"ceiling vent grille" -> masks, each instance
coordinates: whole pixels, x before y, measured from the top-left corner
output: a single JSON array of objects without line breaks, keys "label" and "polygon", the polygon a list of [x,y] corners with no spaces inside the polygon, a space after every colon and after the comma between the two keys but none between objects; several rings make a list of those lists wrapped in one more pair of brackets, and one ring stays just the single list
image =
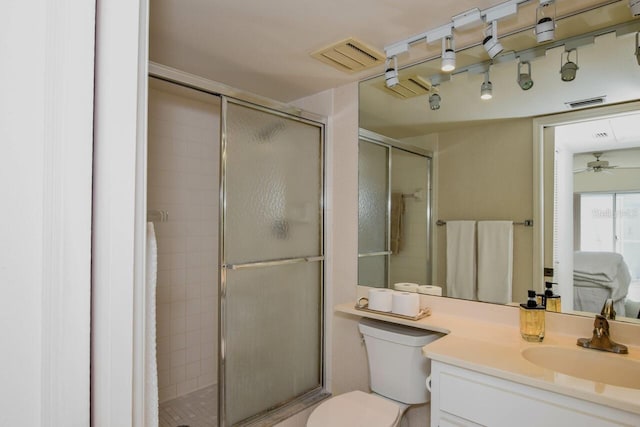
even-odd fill
[{"label": "ceiling vent grille", "polygon": [[353,38],[350,38],[319,50],[311,54],[312,57],[332,66],[337,69],[349,73],[353,73],[374,67],[385,62],[385,58],[384,54],[376,50]]},{"label": "ceiling vent grille", "polygon": [[595,105],[603,104],[606,98],[606,95],[582,100],[568,102],[565,103],[566,106],[573,109],[587,107]]},{"label": "ceiling vent grille", "polygon": [[375,84],[376,87],[402,99],[407,99],[428,94],[433,92],[432,84],[427,80],[417,75],[407,76],[400,76],[398,84],[390,88],[385,85],[384,81],[381,81]]}]

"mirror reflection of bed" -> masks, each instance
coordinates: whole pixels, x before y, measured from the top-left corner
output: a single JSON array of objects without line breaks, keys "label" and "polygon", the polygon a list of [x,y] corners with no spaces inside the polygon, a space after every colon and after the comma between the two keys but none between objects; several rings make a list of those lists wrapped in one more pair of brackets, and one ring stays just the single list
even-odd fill
[{"label": "mirror reflection of bed", "polygon": [[[554,128],[553,161],[554,168],[553,209],[553,266],[562,272],[556,272],[555,281],[560,282],[560,293],[563,299],[563,309],[579,312],[600,313],[606,300],[612,298],[616,317],[639,319],[640,303],[640,133],[637,127],[639,115],[635,114],[615,116],[558,126]],[[572,230],[571,237],[557,233],[561,229]],[[572,282],[572,291],[561,284]],[[561,267],[572,265],[568,272]]]},{"label": "mirror reflection of bed", "polygon": [[613,299],[613,307],[617,316],[632,317],[637,317],[640,302],[631,298],[635,295],[629,295],[631,276],[628,266],[622,255],[614,252],[590,252],[576,251],[574,255],[574,270],[573,274],[574,284],[574,310],[599,313],[607,299]]}]

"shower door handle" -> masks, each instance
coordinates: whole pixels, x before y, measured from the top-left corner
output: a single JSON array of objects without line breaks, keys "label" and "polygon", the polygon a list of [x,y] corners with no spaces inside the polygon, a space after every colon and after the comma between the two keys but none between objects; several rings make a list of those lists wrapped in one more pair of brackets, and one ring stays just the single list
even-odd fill
[{"label": "shower door handle", "polygon": [[235,270],[253,268],[267,267],[301,263],[309,262],[324,261],[324,256],[310,256],[308,257],[291,258],[283,259],[272,260],[253,262],[245,263],[229,264],[225,264],[221,267],[231,270]]},{"label": "shower door handle", "polygon": [[394,253],[391,251],[382,251],[380,252],[376,252],[368,253],[358,254],[358,258],[368,257],[375,256],[387,255],[391,255]]}]

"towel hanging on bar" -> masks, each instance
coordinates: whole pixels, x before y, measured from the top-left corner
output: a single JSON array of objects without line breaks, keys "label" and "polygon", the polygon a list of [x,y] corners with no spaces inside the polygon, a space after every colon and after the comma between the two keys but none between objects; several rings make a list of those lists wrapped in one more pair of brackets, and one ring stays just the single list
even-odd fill
[{"label": "towel hanging on bar", "polygon": [[403,247],[403,221],[405,206],[403,196],[401,193],[392,193],[391,198],[390,227],[390,249],[393,255],[399,253]]}]

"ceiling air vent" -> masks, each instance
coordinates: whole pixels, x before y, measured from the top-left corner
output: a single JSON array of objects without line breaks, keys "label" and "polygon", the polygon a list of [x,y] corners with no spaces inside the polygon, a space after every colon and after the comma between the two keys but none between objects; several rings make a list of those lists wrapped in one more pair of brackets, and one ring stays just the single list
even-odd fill
[{"label": "ceiling air vent", "polygon": [[363,43],[353,38],[350,38],[317,51],[311,54],[313,58],[317,59],[342,71],[352,73],[371,68],[380,64],[384,64],[385,60],[384,54],[367,46]]},{"label": "ceiling air vent", "polygon": [[382,80],[374,84],[377,88],[385,91],[401,99],[406,99],[428,94],[432,91],[432,84],[427,80],[417,75],[407,76],[401,76],[399,78],[399,83],[391,88],[387,87]]},{"label": "ceiling air vent", "polygon": [[603,104],[606,98],[606,95],[597,97],[581,100],[574,101],[565,103],[566,106],[573,109],[587,107],[595,105]]}]

